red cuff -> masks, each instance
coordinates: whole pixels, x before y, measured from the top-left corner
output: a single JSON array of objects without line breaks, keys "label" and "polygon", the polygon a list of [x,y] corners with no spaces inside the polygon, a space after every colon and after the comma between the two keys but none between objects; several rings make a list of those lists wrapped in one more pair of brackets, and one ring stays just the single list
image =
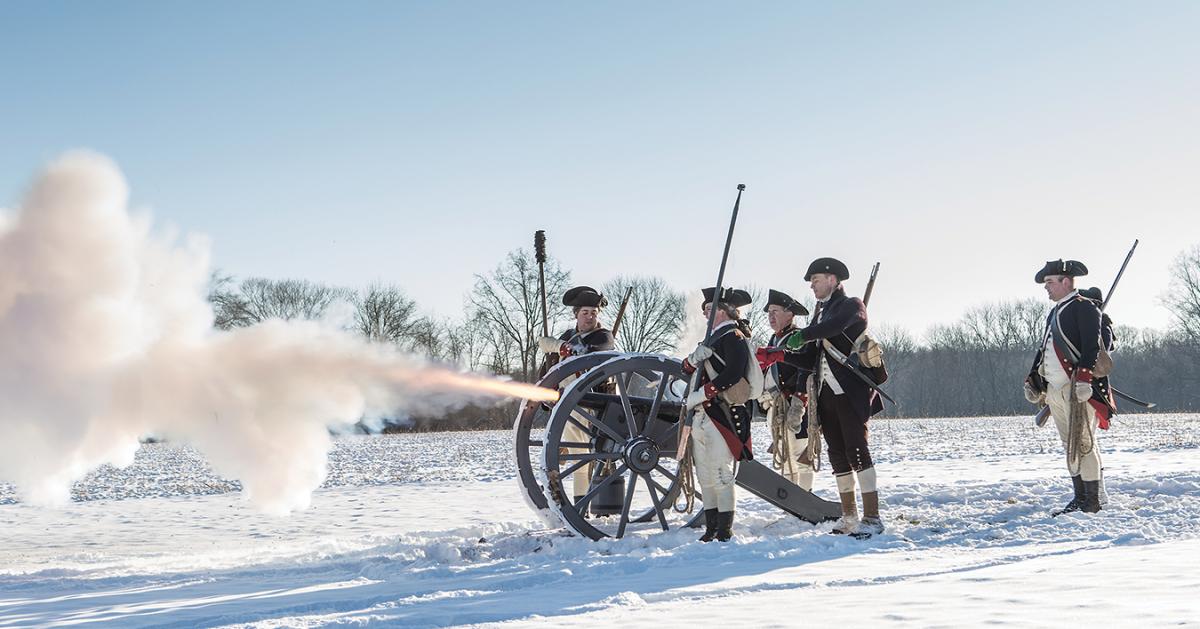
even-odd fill
[{"label": "red cuff", "polygon": [[1076,375],[1076,381],[1081,382],[1090,383],[1092,380],[1092,370],[1085,368],[1078,368]]},{"label": "red cuff", "polygon": [[684,358],[682,362],[682,368],[685,374],[690,375],[695,372],[696,368],[692,365],[690,363],[687,358]]},{"label": "red cuff", "polygon": [[765,371],[773,365],[784,358],[784,351],[781,349],[761,347],[756,350],[756,358],[760,365],[761,370]]},{"label": "red cuff", "polygon": [[561,358],[566,358],[571,357],[572,353],[569,347],[565,342],[560,346],[559,353]]},{"label": "red cuff", "polygon": [[705,395],[708,400],[711,400],[717,396],[718,391],[714,384],[710,382],[704,384],[703,388]]}]

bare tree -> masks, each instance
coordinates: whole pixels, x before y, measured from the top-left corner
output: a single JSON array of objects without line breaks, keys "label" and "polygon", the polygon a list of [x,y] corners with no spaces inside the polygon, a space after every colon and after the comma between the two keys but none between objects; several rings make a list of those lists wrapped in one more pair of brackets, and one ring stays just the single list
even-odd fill
[{"label": "bare tree", "polygon": [[[542,313],[539,292],[539,278],[538,267],[533,254],[523,249],[508,253],[505,261],[489,274],[475,276],[475,285],[467,297],[471,318],[484,328],[488,357],[484,364],[496,373],[508,373],[525,381],[531,381],[535,378],[539,360],[537,340],[542,334]],[[565,322],[570,320],[569,309],[561,304],[561,295],[569,286],[569,273],[561,269],[556,261],[549,259],[546,264],[545,277],[550,328],[552,333]]]},{"label": "bare tree", "polygon": [[1169,292],[1161,299],[1170,310],[1174,319],[1173,328],[1175,332],[1192,344],[1200,342],[1200,246],[1194,246],[1178,255],[1170,267],[1170,281]]},{"label": "bare tree", "polygon": [[219,329],[228,329],[235,327],[234,322],[239,313],[244,312],[245,308],[244,301],[238,293],[234,284],[233,276],[223,273],[219,269],[214,269],[210,276],[208,291],[208,300],[213,307],[214,315],[214,326]]},{"label": "bare tree", "polygon": [[882,347],[888,355],[899,354],[909,355],[914,353],[920,348],[917,339],[905,329],[895,325],[872,326],[871,334]]},{"label": "bare tree", "polygon": [[372,285],[354,297],[354,329],[369,341],[395,344],[406,351],[422,352],[434,359],[441,344],[437,327],[430,319],[419,314],[416,302],[405,294],[400,288],[393,286]]},{"label": "bare tree", "polygon": [[602,291],[610,300],[611,317],[615,318],[619,303],[628,289],[632,288],[630,299],[622,320],[616,340],[617,346],[621,351],[663,353],[671,351],[679,339],[685,319],[685,299],[683,294],[670,288],[662,278],[650,276],[619,276],[603,285]]},{"label": "bare tree", "polygon": [[315,283],[305,280],[271,280],[263,278],[249,278],[243,281],[234,290],[232,278],[215,272],[210,282],[209,298],[214,308],[214,326],[223,329],[248,326],[270,319],[318,319],[325,315],[334,303],[352,301],[353,295],[349,290]]},{"label": "bare tree", "polygon": [[752,343],[759,346],[767,345],[773,333],[766,314],[763,310],[766,304],[768,294],[766,290],[754,284],[750,284],[743,287],[751,296],[752,302],[740,310],[742,317],[749,321],[752,334]]},{"label": "bare tree", "polygon": [[446,328],[428,317],[422,316],[412,332],[411,339],[408,346],[408,350],[425,356],[434,360],[445,360],[449,358],[447,354],[449,346]]},{"label": "bare tree", "polygon": [[936,326],[930,330],[929,339],[931,347],[964,348],[987,350],[1012,349],[1031,349],[1037,345],[1044,330],[1048,305],[1037,299],[1030,298],[1022,300],[1013,300],[981,305],[968,309],[959,321],[953,324]]},{"label": "bare tree", "polygon": [[470,371],[476,371],[482,368],[487,358],[487,352],[486,325],[478,319],[469,318],[459,323],[449,323],[444,327],[443,334],[445,345],[444,358],[453,362]]}]

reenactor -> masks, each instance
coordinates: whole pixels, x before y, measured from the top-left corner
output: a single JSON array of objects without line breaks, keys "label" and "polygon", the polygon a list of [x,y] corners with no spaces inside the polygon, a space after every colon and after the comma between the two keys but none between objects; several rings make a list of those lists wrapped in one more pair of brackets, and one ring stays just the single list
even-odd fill
[{"label": "reenactor", "polygon": [[686,401],[688,412],[694,413],[691,439],[697,479],[704,501],[705,531],[699,541],[728,541],[733,535],[735,500],[735,460],[752,459],[750,429],[750,414],[746,404],[749,400],[751,388],[746,375],[756,369],[746,335],[741,329],[739,308],[751,303],[749,292],[738,289],[724,289],[718,299],[715,288],[703,289],[703,311],[707,320],[711,309],[716,309],[712,330],[707,343],[702,342],[683,362],[683,370],[690,375],[699,370],[699,388],[690,393]]},{"label": "reenactor", "polygon": [[757,357],[764,374],[764,391],[758,402],[766,412],[772,435],[772,450],[775,465],[787,479],[806,490],[811,491],[814,473],[814,462],[809,451],[809,437],[806,406],[807,400],[806,379],[809,373],[781,360],[784,352],[774,351],[785,347],[788,337],[800,330],[795,324],[796,316],[809,316],[807,308],[784,292],[770,289],[767,304],[764,308],[773,334],[766,347],[757,351]]},{"label": "reenactor", "polygon": [[[599,318],[600,311],[607,303],[606,298],[590,286],[577,286],[565,292],[562,299],[563,304],[572,308],[576,324],[556,337],[547,336],[539,339],[539,350],[546,354],[557,354],[563,359],[598,351],[615,350],[615,341],[612,333],[600,325]],[[576,503],[588,493],[590,466],[584,466],[572,473],[572,492]],[[590,442],[590,436],[572,422],[568,422],[563,432],[563,441],[579,443]],[[568,453],[581,454],[590,450],[582,448],[567,448]],[[575,377],[569,377],[563,380],[560,386],[566,387]],[[582,422],[587,420],[577,417]]]},{"label": "reenactor", "polygon": [[[784,360],[809,374],[809,405],[816,404],[816,417],[821,435],[828,445],[828,458],[834,474],[842,508],[842,517],[834,526],[833,533],[868,537],[884,530],[880,514],[876,472],[868,443],[868,419],[882,409],[882,401],[876,390],[861,377],[862,372],[851,372],[857,368],[843,362],[855,353],[855,343],[866,331],[868,321],[865,305],[861,299],[847,296],[841,283],[850,278],[846,264],[832,258],[819,258],[811,263],[805,275],[817,300],[816,308],[808,326],[790,334],[786,343],[788,351]],[[858,518],[855,492],[856,484],[862,493],[862,519]]]},{"label": "reenactor", "polygon": [[1035,275],[1035,281],[1043,285],[1048,297],[1054,304],[1048,316],[1042,341],[1024,385],[1025,396],[1031,403],[1048,406],[1065,448],[1068,473],[1072,480],[1074,495],[1065,507],[1052,515],[1078,511],[1094,513],[1101,509],[1100,488],[1102,465],[1096,434],[1097,427],[1106,428],[1114,409],[1107,377],[1112,368],[1108,352],[1112,347],[1111,323],[1100,310],[1099,289],[1092,289],[1091,298],[1075,289],[1075,278],[1087,275],[1087,267],[1077,260],[1060,260],[1049,261]]}]

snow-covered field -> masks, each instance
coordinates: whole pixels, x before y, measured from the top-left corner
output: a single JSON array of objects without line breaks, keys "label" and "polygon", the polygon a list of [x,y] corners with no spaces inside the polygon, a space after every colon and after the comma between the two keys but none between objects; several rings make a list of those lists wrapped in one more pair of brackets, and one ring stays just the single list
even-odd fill
[{"label": "snow-covered field", "polygon": [[[1102,626],[1200,625],[1200,415],[1122,416],[1102,438],[1109,499],[1106,512],[1049,518],[1048,512],[1064,503],[1070,488],[1053,428],[1033,429],[1027,417],[876,421],[872,431],[888,533],[865,542],[827,534],[830,525],[809,526],[742,492],[735,543],[699,544],[696,532],[637,529],[624,539],[593,542],[544,528],[519,495],[506,431],[341,438],[330,458],[330,477],[307,511],[285,518],[262,515],[243,504],[234,482],[217,478],[195,451],[166,444],[145,445],[129,469],[101,469],[73,487],[74,502],[59,510],[23,504],[9,487],[0,485],[0,626],[314,626],[328,624],[426,626],[475,624],[579,626],[678,626],[705,622],[731,626],[863,625],[954,626],[970,625],[1055,626],[1090,620]],[[825,473],[817,481],[818,493],[832,499],[832,478]],[[759,450],[767,438],[758,425]]]}]

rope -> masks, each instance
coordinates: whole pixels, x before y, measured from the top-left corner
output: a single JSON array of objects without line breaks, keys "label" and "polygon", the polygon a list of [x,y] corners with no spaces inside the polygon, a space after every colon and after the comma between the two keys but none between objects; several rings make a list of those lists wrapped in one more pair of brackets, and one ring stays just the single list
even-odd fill
[{"label": "rope", "polygon": [[807,457],[814,472],[820,471],[821,434],[819,416],[817,410],[820,387],[819,366],[818,372],[811,375],[807,380],[808,399],[806,410],[808,417],[808,433],[809,437]]},{"label": "rope", "polygon": [[[695,500],[694,461],[690,437],[684,445],[684,454],[679,458],[678,479],[680,493],[676,498],[673,508],[678,513],[693,513]],[[682,497],[683,503],[679,502]]]},{"label": "rope", "polygon": [[770,429],[774,447],[773,451],[772,466],[782,474],[786,475],[796,472],[796,462],[792,455],[791,442],[787,425],[787,417],[790,401],[781,395],[775,395],[771,405]]},{"label": "rope", "polygon": [[1093,451],[1094,443],[1094,431],[1088,418],[1087,408],[1088,402],[1079,400],[1074,390],[1075,378],[1072,377],[1071,384],[1069,430],[1068,428],[1067,450],[1068,460],[1072,472],[1080,472],[1081,458],[1088,455]]}]

